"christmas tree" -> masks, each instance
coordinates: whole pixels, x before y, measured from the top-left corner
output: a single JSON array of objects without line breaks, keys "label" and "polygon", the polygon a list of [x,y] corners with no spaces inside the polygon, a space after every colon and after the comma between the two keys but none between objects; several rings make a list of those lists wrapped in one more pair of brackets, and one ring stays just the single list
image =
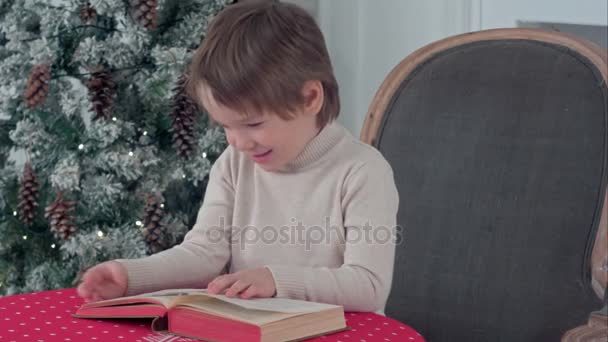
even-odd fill
[{"label": "christmas tree", "polygon": [[193,224],[204,194],[208,173],[212,164],[227,145],[220,127],[213,126],[184,90],[189,60],[202,41],[208,21],[231,0],[188,0],[184,1],[154,0],[0,0],[0,295],[74,286],[74,282],[85,269],[108,259],[141,257],[170,247],[180,242]]}]

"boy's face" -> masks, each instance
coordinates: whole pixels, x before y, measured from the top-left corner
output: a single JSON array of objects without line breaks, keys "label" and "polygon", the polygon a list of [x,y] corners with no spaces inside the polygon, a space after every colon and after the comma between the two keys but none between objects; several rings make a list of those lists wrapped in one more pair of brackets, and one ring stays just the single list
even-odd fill
[{"label": "boy's face", "polygon": [[289,121],[271,113],[264,113],[246,116],[239,112],[223,106],[215,101],[209,89],[203,86],[199,87],[198,93],[204,106],[209,113],[212,119],[223,127],[229,144],[238,150],[248,155],[254,162],[267,171],[276,171],[295,159],[302,151],[309,141],[315,137],[320,130],[317,126],[317,115],[323,102],[323,93],[322,86],[313,82],[307,82],[303,88],[306,103],[298,108],[294,113],[294,118]]}]

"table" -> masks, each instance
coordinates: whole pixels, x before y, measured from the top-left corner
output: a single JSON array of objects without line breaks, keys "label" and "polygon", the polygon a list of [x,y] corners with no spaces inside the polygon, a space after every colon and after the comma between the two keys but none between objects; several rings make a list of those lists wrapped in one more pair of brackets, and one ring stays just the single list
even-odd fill
[{"label": "table", "polygon": [[[85,342],[122,341],[149,342],[193,342],[197,340],[162,334],[152,332],[150,326],[151,320],[110,320],[78,319],[71,316],[83,302],[77,295],[74,288],[25,294],[12,296],[0,297],[0,342],[25,341],[54,342],[62,341]],[[398,321],[372,313],[345,313],[345,317],[350,330],[307,340],[311,342],[373,342],[377,341],[388,342],[393,341],[424,342],[423,337],[410,327]]]}]

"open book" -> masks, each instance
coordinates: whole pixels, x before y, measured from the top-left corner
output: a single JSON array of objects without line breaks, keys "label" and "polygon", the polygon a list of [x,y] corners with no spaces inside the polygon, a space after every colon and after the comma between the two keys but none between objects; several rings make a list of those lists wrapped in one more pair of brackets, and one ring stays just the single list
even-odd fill
[{"label": "open book", "polygon": [[284,341],[297,340],[322,335],[347,329],[342,306],[279,298],[261,298],[249,299],[229,298],[223,295],[214,295],[200,289],[173,289],[85,304],[81,306],[73,316],[80,318],[153,318],[152,329],[160,332],[164,331],[181,336],[217,341]]}]

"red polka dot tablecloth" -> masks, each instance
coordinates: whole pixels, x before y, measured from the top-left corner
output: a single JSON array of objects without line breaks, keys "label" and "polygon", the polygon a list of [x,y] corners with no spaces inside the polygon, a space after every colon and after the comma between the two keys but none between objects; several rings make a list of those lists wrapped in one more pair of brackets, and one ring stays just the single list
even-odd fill
[{"label": "red polka dot tablecloth", "polygon": [[[83,302],[77,295],[75,289],[57,290],[12,296],[0,297],[0,342],[26,341],[49,342],[67,341],[80,342],[128,341],[143,342],[193,342],[197,340],[162,334],[152,332],[150,326],[151,320],[109,320],[79,319],[71,316]],[[388,342],[392,341],[419,342],[424,342],[423,337],[410,327],[398,321],[372,313],[346,313],[345,317],[350,330],[307,340],[311,342],[373,342],[377,341]]]}]

